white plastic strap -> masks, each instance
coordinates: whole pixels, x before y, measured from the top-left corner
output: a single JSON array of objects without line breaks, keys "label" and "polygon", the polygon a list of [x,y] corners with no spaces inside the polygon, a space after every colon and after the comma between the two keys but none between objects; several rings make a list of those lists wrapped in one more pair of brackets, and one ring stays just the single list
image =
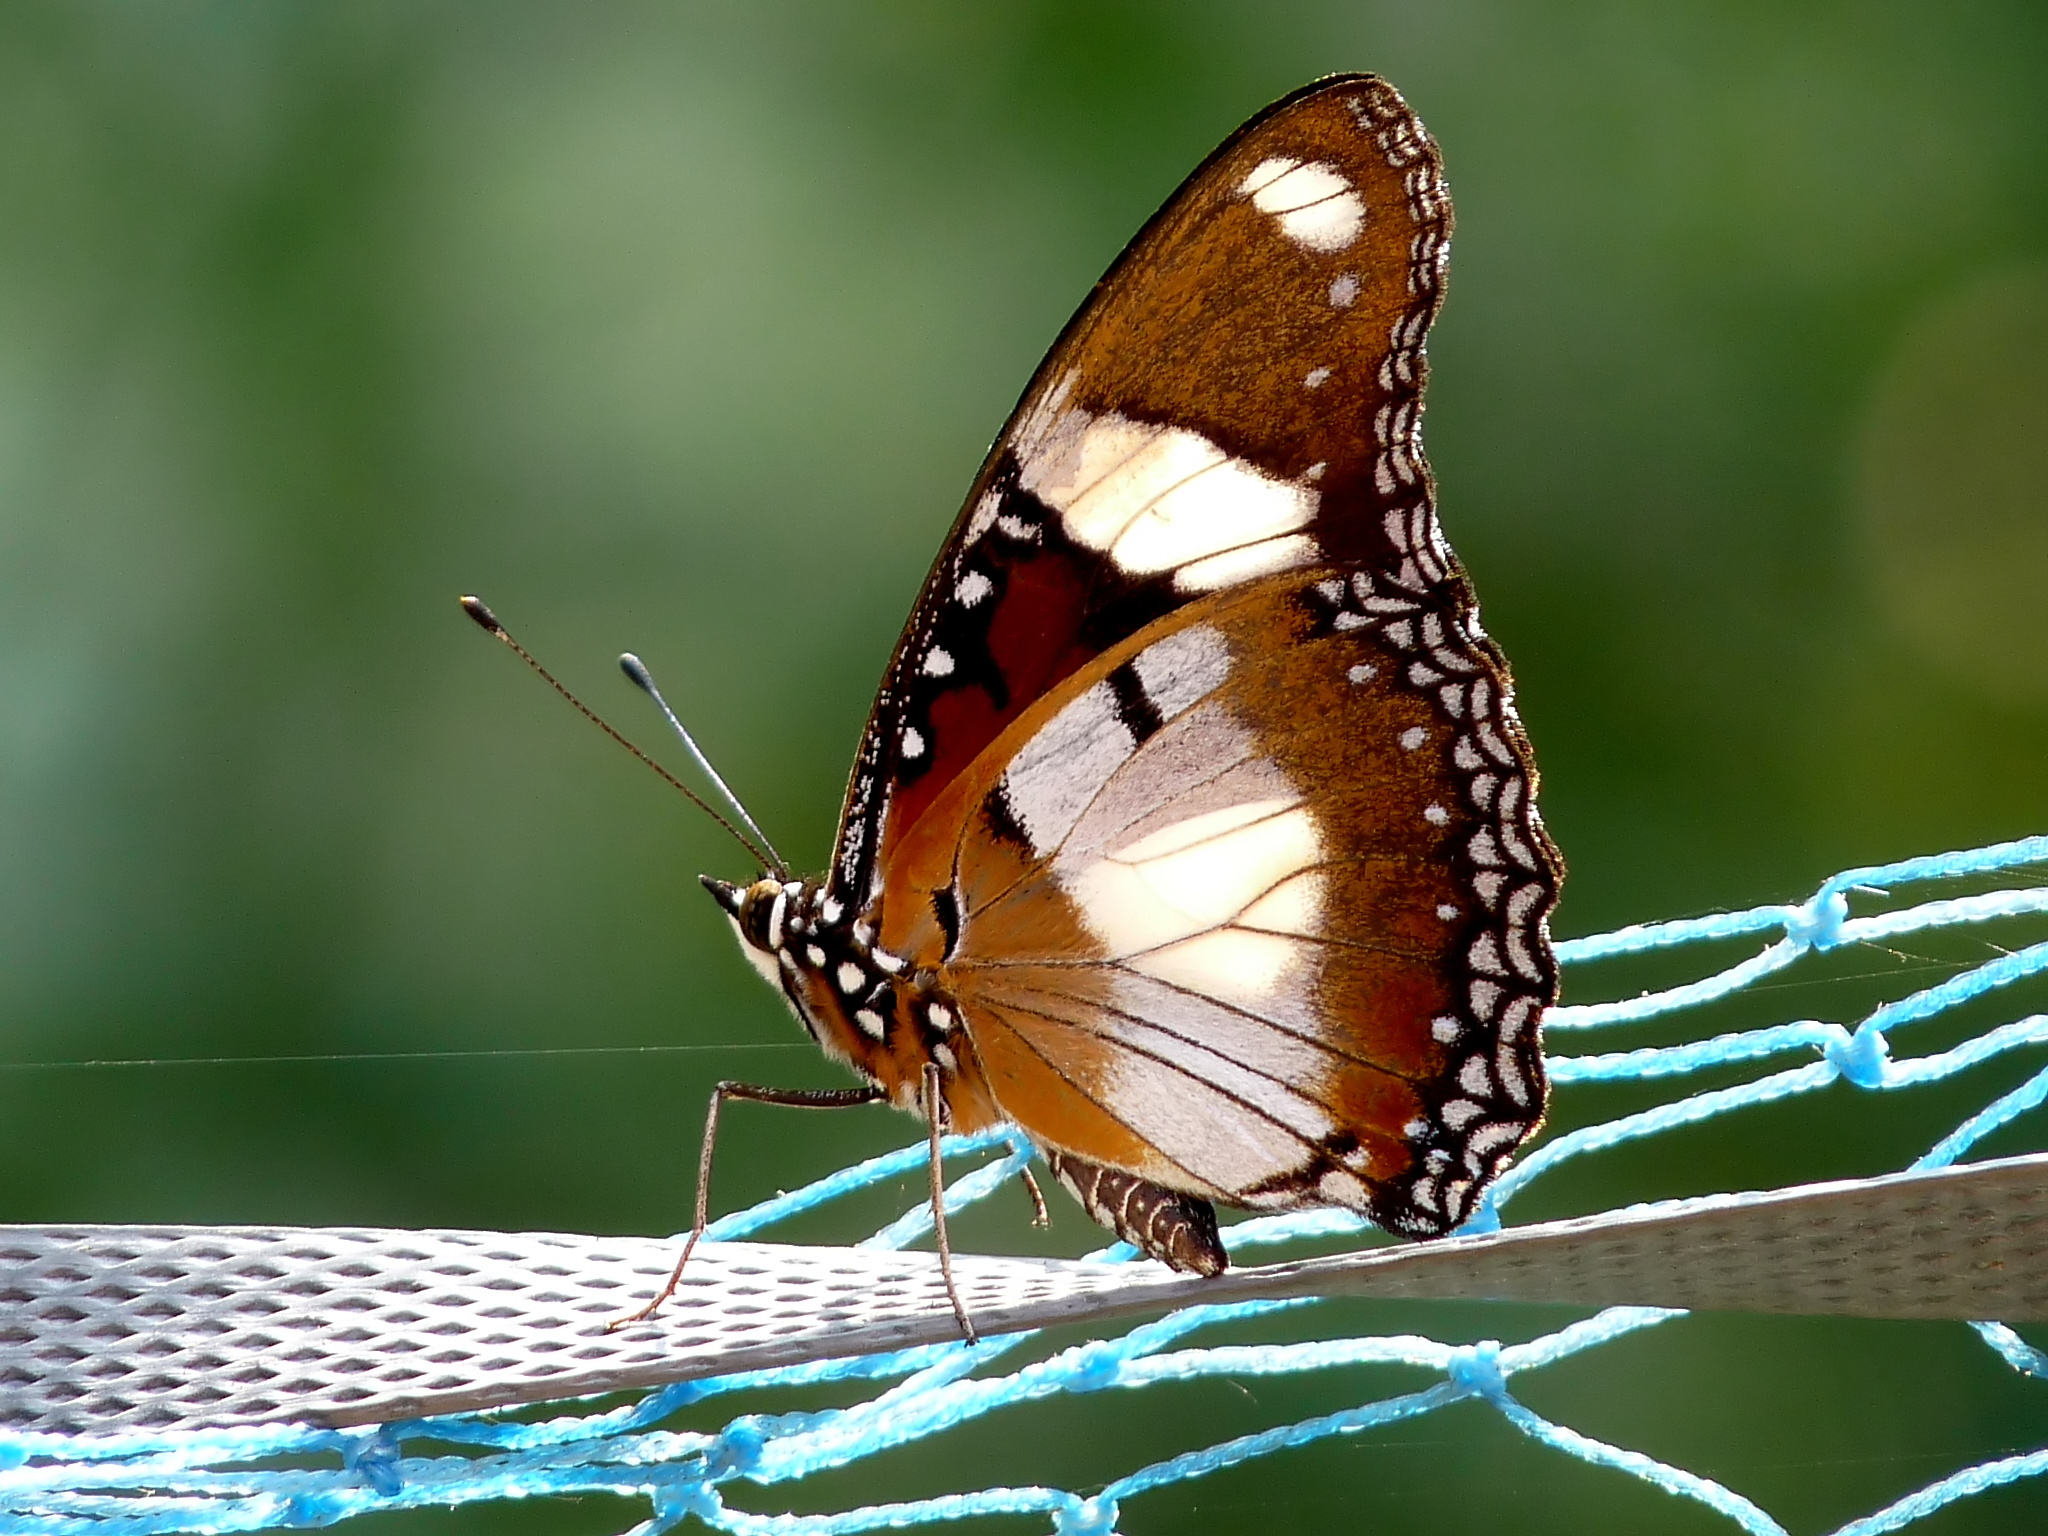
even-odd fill
[{"label": "white plastic strap", "polygon": [[[958,1333],[932,1255],[739,1243],[703,1244],[673,1299],[649,1322],[607,1333],[604,1325],[643,1304],[668,1275],[678,1251],[674,1241],[537,1234],[254,1227],[0,1227],[0,1428],[80,1434],[287,1422],[352,1425],[552,1400],[949,1340]],[[2048,1154],[1930,1172],[1664,1204],[1466,1237],[1230,1271],[1212,1280],[1175,1275],[1161,1267],[955,1255],[957,1284],[979,1330],[990,1335],[1210,1302],[1336,1294],[2024,1322],[2048,1319]]]}]

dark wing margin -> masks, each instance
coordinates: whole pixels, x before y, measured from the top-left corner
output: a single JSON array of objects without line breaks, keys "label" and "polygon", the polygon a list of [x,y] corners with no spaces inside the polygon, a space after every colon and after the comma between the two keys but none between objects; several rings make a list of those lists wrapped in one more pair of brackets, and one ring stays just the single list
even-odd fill
[{"label": "dark wing margin", "polygon": [[[1425,335],[1440,303],[1452,216],[1435,145],[1397,92],[1375,76],[1335,76],[1291,94],[1246,123],[1197,169],[1131,242],[1054,344],[984,464],[921,592],[882,683],[850,777],[830,881],[835,893],[861,907],[879,890],[879,863],[918,816],[1023,710],[1096,655],[1199,594],[1282,567],[1297,546],[1324,564],[1365,570],[1463,609],[1471,602],[1460,571],[1437,531],[1432,483],[1419,438]],[[1213,518],[1241,503],[1248,509],[1242,537],[1223,532],[1191,550],[1207,564],[1112,557],[1068,509],[1118,472],[1150,488],[1120,491],[1126,506],[1151,506],[1175,494]],[[1048,488],[1051,460],[1065,478]]]}]

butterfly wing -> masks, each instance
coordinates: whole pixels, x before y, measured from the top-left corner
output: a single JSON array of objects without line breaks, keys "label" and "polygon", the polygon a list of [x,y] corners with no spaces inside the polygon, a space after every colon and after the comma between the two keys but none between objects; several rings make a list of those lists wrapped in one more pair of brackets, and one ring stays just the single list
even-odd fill
[{"label": "butterfly wing", "polygon": [[1323,562],[1399,573],[1409,587],[1470,600],[1435,527],[1431,485],[1417,436],[1425,332],[1438,307],[1451,218],[1434,145],[1397,93],[1374,77],[1322,81],[1279,102],[1239,130],[1198,169],[1128,247],[1054,346],[989,455],[919,597],[883,682],[851,775],[831,877],[834,892],[857,909],[875,897],[894,847],[942,792],[1027,708],[1094,657],[1196,597],[1266,573]]},{"label": "butterfly wing", "polygon": [[1319,567],[1244,583],[1180,609],[1089,663],[1025,712],[991,747],[987,775],[961,775],[906,840],[884,896],[883,944],[930,952],[933,893],[955,914],[938,982],[957,1003],[991,1097],[1040,1143],[1174,1190],[1260,1209],[1333,1204],[1368,1212],[1390,1229],[1423,1235],[1449,1229],[1541,1116],[1545,1086],[1536,1026],[1556,987],[1545,924],[1556,891],[1557,865],[1534,812],[1527,748],[1491,653],[1460,631],[1456,607],[1363,572]]}]

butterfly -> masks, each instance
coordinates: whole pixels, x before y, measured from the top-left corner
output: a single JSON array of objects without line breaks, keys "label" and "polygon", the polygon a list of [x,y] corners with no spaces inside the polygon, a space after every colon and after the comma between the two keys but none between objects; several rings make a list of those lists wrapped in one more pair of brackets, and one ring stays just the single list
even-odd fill
[{"label": "butterfly", "polygon": [[1470,584],[1441,534],[1419,435],[1427,333],[1443,294],[1452,218],[1436,146],[1395,89],[1373,75],[1312,83],[1253,117],[1206,160],[1132,241],[1052,347],[984,463],[908,619],[862,735],[827,876],[704,882],[732,920],[744,953],[859,1088],[787,1091],[729,1082],[713,1096],[699,1175],[699,1233],[719,1106],[730,1097],[817,1105],[886,1102],[922,1117],[937,1134],[1016,1126],[1094,1219],[1155,1260],[1204,1275],[1227,1267],[1214,1207],[1349,1209],[1404,1237],[1455,1229],[1545,1112],[1539,1024],[1558,987],[1547,927],[1563,868],[1536,810],[1537,773],[1501,652],[1482,629]]}]

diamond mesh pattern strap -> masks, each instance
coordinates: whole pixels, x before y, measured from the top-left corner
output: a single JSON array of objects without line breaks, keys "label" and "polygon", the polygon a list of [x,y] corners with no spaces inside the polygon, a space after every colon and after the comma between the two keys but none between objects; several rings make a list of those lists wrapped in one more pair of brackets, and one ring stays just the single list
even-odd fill
[{"label": "diamond mesh pattern strap", "polygon": [[[720,1242],[701,1247],[672,1302],[652,1321],[608,1334],[603,1327],[652,1295],[674,1262],[673,1242],[538,1234],[330,1229],[86,1226],[0,1228],[0,1428],[85,1434],[291,1422],[363,1424],[555,1399],[950,1340],[956,1327],[931,1255]],[[1490,1234],[1232,1271],[1214,1279],[1173,1275],[1162,1267],[956,1256],[956,1273],[967,1308],[989,1335],[1206,1302],[1333,1294],[1651,1305],[1921,1318],[2048,1320],[2048,1154],[1933,1172],[1667,1204]]]}]

